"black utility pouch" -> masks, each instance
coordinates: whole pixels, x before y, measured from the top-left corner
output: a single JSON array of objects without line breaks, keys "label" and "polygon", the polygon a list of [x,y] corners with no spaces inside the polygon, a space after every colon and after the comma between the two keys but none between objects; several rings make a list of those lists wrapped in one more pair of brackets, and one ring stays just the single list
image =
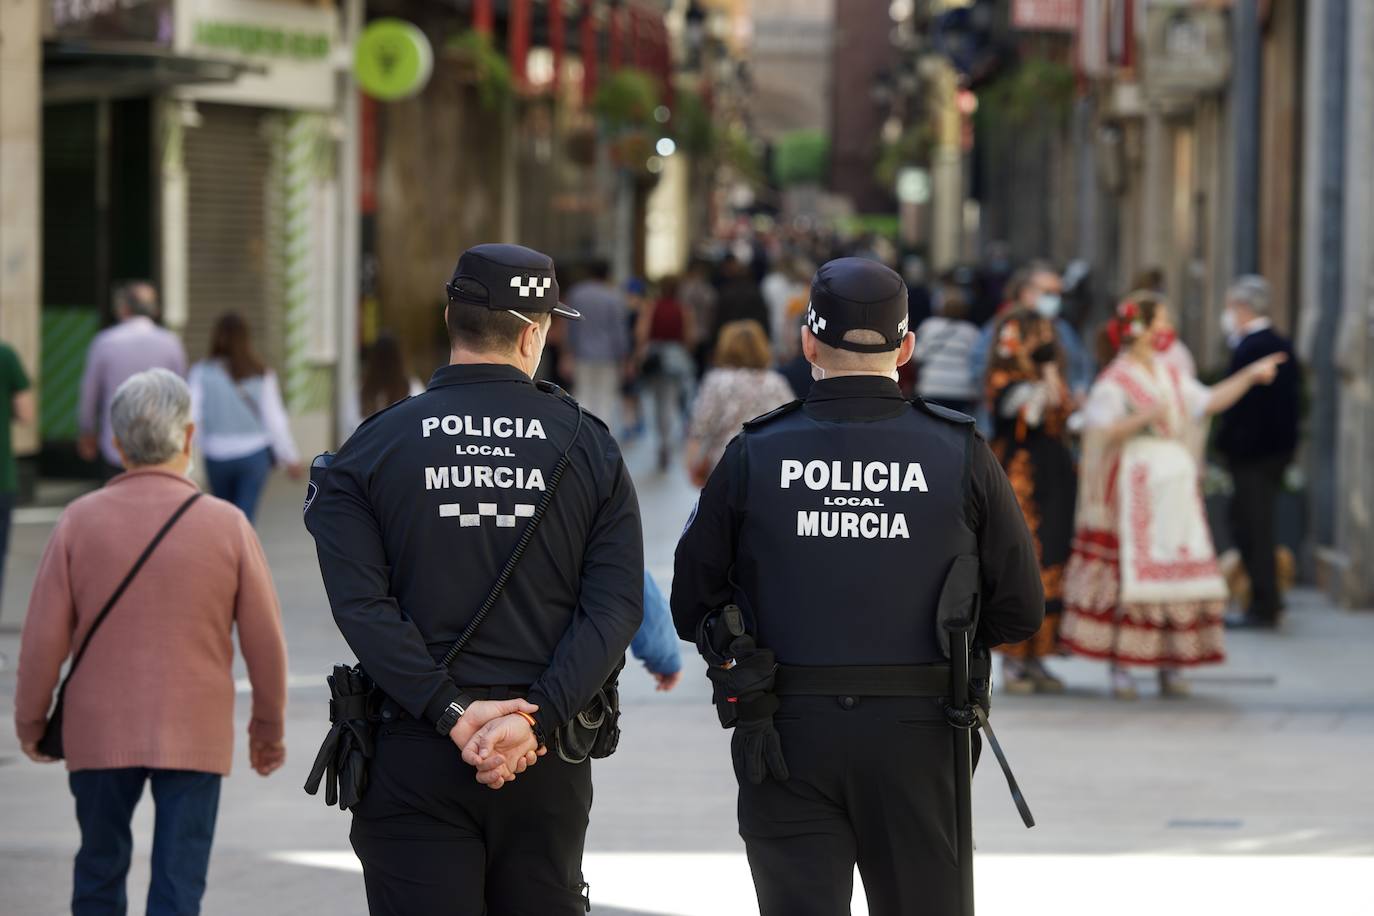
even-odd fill
[{"label": "black utility pouch", "polygon": [[599,689],[586,706],[569,722],[558,729],[553,736],[552,749],[560,759],[572,764],[579,764],[588,759],[602,759],[610,756],[616,751],[620,737],[620,707],[617,670],[603,687]]},{"label": "black utility pouch", "polygon": [[618,747],[621,733],[619,722],[621,713],[618,685],[618,680],[612,680],[601,691],[605,704],[606,713],[603,723],[598,729],[596,738],[590,756],[595,759],[603,759],[614,754]]}]

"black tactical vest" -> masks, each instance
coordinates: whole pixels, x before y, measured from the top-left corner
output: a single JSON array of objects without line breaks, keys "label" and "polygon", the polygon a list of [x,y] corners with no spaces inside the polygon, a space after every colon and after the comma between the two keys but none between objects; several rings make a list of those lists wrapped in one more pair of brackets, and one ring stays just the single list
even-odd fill
[{"label": "black tactical vest", "polygon": [[945,661],[936,638],[936,603],[955,556],[977,552],[976,536],[966,521],[967,453],[973,433],[972,421],[899,401],[893,411],[880,418],[830,420],[814,417],[798,404],[747,424],[742,437],[743,517],[734,577],[759,644],[774,651],[781,664],[809,666],[925,664]]}]

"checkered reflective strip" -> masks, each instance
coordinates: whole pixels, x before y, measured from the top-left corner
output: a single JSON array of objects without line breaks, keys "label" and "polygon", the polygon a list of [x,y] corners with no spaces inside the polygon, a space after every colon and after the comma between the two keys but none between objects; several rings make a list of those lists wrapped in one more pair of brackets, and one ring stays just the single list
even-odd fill
[{"label": "checkered reflective strip", "polygon": [[536,508],[534,504],[515,504],[513,514],[501,513],[496,503],[478,503],[476,512],[463,513],[459,503],[447,503],[439,505],[439,514],[441,518],[458,518],[461,527],[473,527],[480,526],[484,519],[493,519],[497,528],[514,528],[517,519],[533,517]]},{"label": "checkered reflective strip", "polygon": [[818,334],[827,327],[827,320],[823,317],[819,316],[815,310],[813,305],[808,306],[808,314],[807,319],[811,330],[813,334]]},{"label": "checkered reflective strip", "polygon": [[532,295],[542,299],[546,292],[552,288],[553,277],[521,277],[517,276],[511,278],[510,287],[517,290],[522,298],[528,298]]}]

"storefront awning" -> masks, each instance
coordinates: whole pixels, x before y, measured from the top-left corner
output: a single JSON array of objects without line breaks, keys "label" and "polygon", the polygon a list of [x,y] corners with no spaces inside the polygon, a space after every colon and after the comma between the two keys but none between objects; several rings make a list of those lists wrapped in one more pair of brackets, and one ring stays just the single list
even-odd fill
[{"label": "storefront awning", "polygon": [[255,65],[181,54],[155,44],[92,41],[88,42],[57,41],[46,43],[44,48],[43,93],[45,103],[52,103],[135,97],[154,94],[176,86],[235,82],[244,73],[263,73],[265,68]]}]

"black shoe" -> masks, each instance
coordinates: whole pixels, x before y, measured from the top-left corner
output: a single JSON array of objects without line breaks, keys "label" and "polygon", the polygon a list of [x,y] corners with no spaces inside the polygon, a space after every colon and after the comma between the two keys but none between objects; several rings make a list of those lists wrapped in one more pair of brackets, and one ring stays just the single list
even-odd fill
[{"label": "black shoe", "polygon": [[1246,614],[1226,616],[1224,623],[1226,629],[1233,630],[1274,631],[1278,629],[1278,624],[1274,620],[1259,618]]}]

